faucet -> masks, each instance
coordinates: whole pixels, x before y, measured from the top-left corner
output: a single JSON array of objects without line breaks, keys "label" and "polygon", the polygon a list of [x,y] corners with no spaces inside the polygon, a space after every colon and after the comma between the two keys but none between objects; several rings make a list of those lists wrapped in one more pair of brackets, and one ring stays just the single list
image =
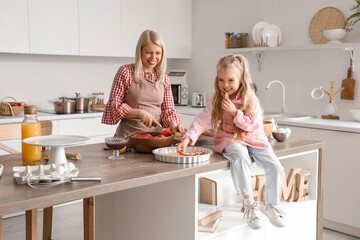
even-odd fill
[{"label": "faucet", "polygon": [[266,90],[268,90],[273,83],[277,83],[281,85],[282,87],[282,95],[283,93],[282,100],[282,113],[286,113],[287,111],[285,103],[285,87],[283,83],[281,81],[277,80],[274,80],[272,81],[267,85]]}]

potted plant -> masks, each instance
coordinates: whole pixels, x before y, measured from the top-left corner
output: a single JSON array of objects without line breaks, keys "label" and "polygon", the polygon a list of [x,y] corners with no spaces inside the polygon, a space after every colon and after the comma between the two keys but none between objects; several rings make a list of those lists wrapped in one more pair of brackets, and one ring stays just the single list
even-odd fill
[{"label": "potted plant", "polygon": [[353,26],[360,20],[360,0],[354,0],[356,3],[357,4],[353,6],[349,9],[352,11],[354,11],[354,13],[347,18],[344,25],[344,29],[348,31],[351,31]]}]

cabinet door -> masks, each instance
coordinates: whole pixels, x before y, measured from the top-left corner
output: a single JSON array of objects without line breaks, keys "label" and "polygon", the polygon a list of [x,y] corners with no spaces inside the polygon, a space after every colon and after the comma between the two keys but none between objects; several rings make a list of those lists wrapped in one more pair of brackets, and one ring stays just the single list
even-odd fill
[{"label": "cabinet door", "polygon": [[139,38],[141,34],[144,30],[151,30],[158,31],[158,0],[135,0],[137,1],[129,0],[122,0],[122,7],[122,44],[123,56],[128,57],[134,57],[137,43]]},{"label": "cabinet door", "polygon": [[75,55],[79,55],[78,20],[78,0],[29,0],[29,21],[30,43],[30,53],[45,54],[54,54]]},{"label": "cabinet door", "polygon": [[0,3],[0,52],[25,53],[29,53],[29,40],[28,21],[27,0],[1,0]]},{"label": "cabinet door", "polygon": [[163,38],[167,53],[167,57],[172,58],[191,58],[192,48],[192,0],[159,0],[159,33]]},{"label": "cabinet door", "polygon": [[79,0],[79,27],[80,55],[101,56],[121,56],[121,0]]},{"label": "cabinet door", "polygon": [[[326,143],[324,151],[323,174],[324,192],[324,219],[351,226],[356,228],[360,228],[360,211],[359,204],[360,200],[359,183],[359,175],[360,163],[359,159],[360,153],[359,142],[360,144],[360,134],[312,129],[312,139],[315,140],[325,141]],[[340,201],[340,199],[345,199],[345,202]],[[335,229],[338,230],[344,231],[341,229]]]}]

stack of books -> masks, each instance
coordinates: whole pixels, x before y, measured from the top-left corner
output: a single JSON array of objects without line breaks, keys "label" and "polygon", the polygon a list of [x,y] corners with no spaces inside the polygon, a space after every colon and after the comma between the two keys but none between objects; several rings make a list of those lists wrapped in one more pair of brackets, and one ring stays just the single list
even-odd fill
[{"label": "stack of books", "polygon": [[222,210],[221,210],[215,205],[214,205],[199,203],[198,206],[198,231],[207,232],[214,232],[220,221],[223,215],[222,214]]}]

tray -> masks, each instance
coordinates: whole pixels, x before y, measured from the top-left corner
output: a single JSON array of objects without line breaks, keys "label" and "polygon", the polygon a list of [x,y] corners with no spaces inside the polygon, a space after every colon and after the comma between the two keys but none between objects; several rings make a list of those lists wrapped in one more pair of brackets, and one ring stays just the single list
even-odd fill
[{"label": "tray", "polygon": [[62,180],[66,178],[77,177],[79,170],[73,163],[65,163],[61,164],[42,165],[28,166],[17,166],[13,167],[13,174],[17,184],[26,184],[30,177],[32,182],[46,182],[57,181]]},{"label": "tray", "polygon": [[177,151],[177,147],[166,147],[162,148],[158,148],[152,151],[154,155],[156,160],[163,162],[181,164],[185,164],[200,163],[208,161],[210,159],[210,155],[214,152],[211,150],[206,148],[200,147],[188,147],[186,148],[186,152],[204,152],[204,154],[195,156],[182,156],[168,155],[166,154],[172,153],[176,153]]}]

